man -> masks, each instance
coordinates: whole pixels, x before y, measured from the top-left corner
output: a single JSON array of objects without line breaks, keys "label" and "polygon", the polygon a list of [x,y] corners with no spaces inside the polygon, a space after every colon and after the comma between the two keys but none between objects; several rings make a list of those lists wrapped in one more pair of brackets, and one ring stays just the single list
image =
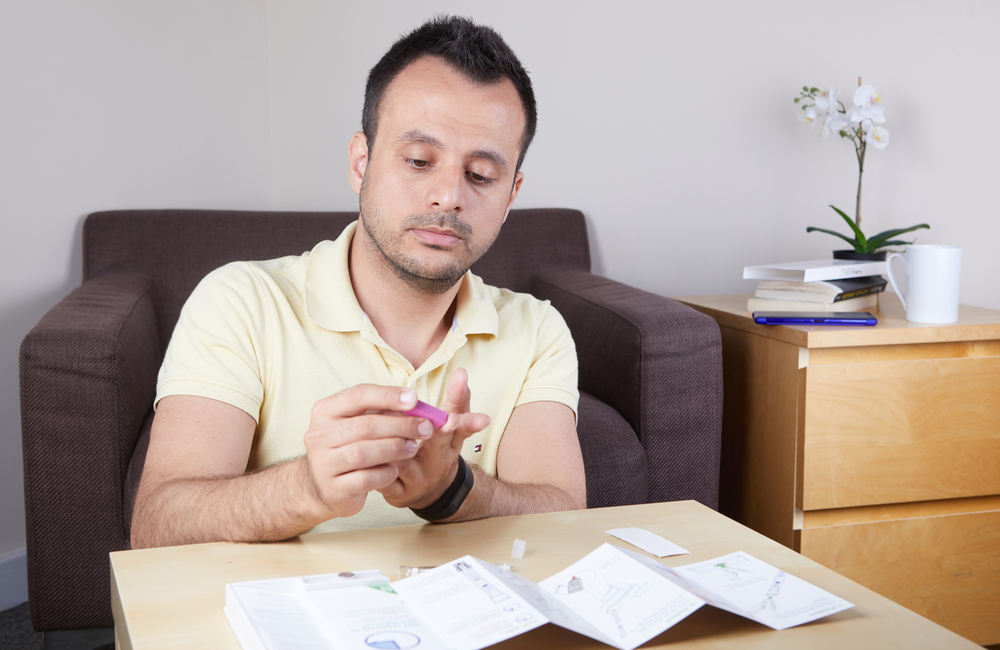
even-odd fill
[{"label": "man", "polygon": [[[208,275],[186,303],[160,372],[155,419],[132,524],[132,547],[225,540],[260,541],[285,539],[310,530],[337,530],[428,521],[451,522],[491,516],[586,507],[583,465],[575,429],[576,357],[566,324],[550,306],[525,295],[488,287],[467,270],[493,243],[524,180],[519,168],[534,132],[535,106],[529,78],[513,53],[494,31],[458,18],[433,19],[396,43],[368,75],[362,133],[355,134],[349,146],[349,180],[360,197],[360,217],[335,241],[322,242],[304,255],[257,263],[233,263]],[[408,414],[419,398],[447,411],[447,421],[437,429],[426,419]],[[483,412],[472,413],[472,385]]]}]

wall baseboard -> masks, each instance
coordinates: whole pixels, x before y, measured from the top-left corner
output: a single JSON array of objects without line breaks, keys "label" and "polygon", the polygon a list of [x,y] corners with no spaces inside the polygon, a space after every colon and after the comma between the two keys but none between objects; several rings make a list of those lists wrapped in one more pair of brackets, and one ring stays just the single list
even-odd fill
[{"label": "wall baseboard", "polygon": [[0,555],[0,611],[6,610],[28,601],[26,549],[22,548]]}]

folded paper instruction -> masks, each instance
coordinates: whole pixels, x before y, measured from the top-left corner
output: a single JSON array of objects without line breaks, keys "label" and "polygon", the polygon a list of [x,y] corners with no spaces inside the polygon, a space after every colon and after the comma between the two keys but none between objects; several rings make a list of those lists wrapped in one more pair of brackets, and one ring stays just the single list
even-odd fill
[{"label": "folded paper instruction", "polygon": [[225,613],[244,649],[325,648],[368,650],[372,648],[479,650],[550,622],[623,650],[637,648],[707,603],[779,630],[822,618],[854,605],[742,552],[674,569],[630,550],[606,543],[571,566],[539,584],[469,555],[393,584],[370,577],[369,572],[227,584]]}]

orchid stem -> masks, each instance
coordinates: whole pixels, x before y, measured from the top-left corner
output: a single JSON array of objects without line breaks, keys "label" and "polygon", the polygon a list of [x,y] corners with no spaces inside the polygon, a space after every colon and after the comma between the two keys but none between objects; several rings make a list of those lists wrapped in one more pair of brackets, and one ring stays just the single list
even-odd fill
[{"label": "orchid stem", "polygon": [[858,151],[859,172],[857,196],[856,199],[856,212],[855,221],[856,225],[860,227],[861,221],[861,213],[860,213],[862,189],[862,180],[864,160],[866,151],[866,143],[862,138]]}]

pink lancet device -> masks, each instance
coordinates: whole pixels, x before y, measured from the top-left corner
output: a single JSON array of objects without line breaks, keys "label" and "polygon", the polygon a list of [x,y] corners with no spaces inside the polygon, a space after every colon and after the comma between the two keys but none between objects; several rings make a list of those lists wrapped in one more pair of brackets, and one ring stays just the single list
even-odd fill
[{"label": "pink lancet device", "polygon": [[428,419],[437,428],[441,428],[446,423],[448,415],[447,412],[432,406],[422,401],[418,400],[415,408],[405,412],[405,414],[417,417],[422,417]]}]

